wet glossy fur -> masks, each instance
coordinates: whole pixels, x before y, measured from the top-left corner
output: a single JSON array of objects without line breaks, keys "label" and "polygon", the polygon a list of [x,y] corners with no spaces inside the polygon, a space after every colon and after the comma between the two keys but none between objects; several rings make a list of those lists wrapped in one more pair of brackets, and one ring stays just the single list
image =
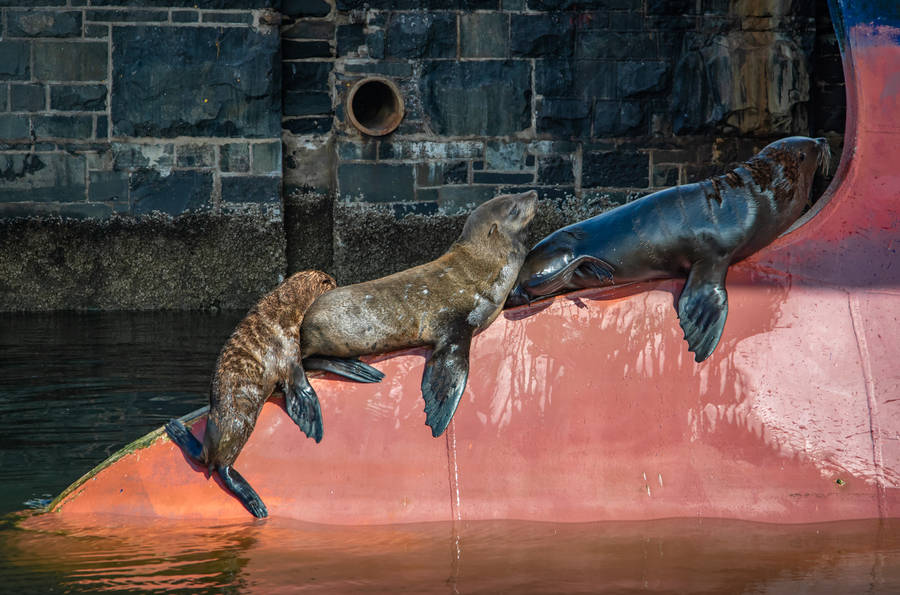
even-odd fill
[{"label": "wet glossy fur", "polygon": [[305,312],[317,297],[337,286],[328,274],[317,271],[303,271],[293,275],[260,300],[237,326],[219,354],[210,394],[210,407],[202,446],[177,419],[168,423],[166,429],[170,437],[191,457],[219,473],[226,485],[256,517],[267,516],[267,510],[258,495],[232,466],[251,434],[263,404],[279,384],[287,392],[292,382],[292,376],[300,361],[299,330]]},{"label": "wet glossy fur", "polygon": [[826,140],[794,136],[770,144],[746,163],[723,175],[696,183],[662,190],[582,222],[560,229],[538,243],[528,254],[507,305],[518,305],[568,290],[671,277],[689,277],[679,303],[679,315],[690,349],[701,362],[716,346],[728,311],[724,283],[727,266],[758,251],[787,230],[806,208],[814,172],[820,164],[827,168],[830,154]]}]

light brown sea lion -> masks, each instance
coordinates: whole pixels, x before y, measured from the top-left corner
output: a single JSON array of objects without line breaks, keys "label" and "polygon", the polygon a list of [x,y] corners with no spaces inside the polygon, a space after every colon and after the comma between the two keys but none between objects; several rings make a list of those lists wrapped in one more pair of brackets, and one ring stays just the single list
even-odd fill
[{"label": "light brown sea lion", "polygon": [[794,223],[808,205],[813,176],[820,165],[829,168],[830,150],[825,138],[790,137],[771,143],[741,166],[725,174],[696,183],[665,189],[556,231],[537,243],[527,256],[506,305],[513,306],[569,290],[672,277],[688,277],[676,308],[689,347],[698,363],[709,357],[720,340],[728,310],[725,277],[729,265],[750,255],[772,242]]},{"label": "light brown sea lion", "polygon": [[[171,420],[166,426],[167,433],[189,456],[219,473],[224,483],[256,517],[264,517],[268,514],[265,505],[247,481],[234,469],[233,464],[249,438],[263,405],[276,387],[281,386],[284,392],[288,414],[308,436],[321,440],[322,426],[318,401],[303,404],[294,387],[298,373],[308,385],[302,366],[299,333],[304,314],[316,298],[337,286],[334,279],[325,273],[317,271],[304,271],[294,274],[261,299],[237,326],[219,354],[210,393],[210,408],[202,445],[179,420]],[[377,382],[383,377],[381,373],[360,361],[314,358],[303,361],[306,369],[324,369],[361,382]]]},{"label": "light brown sea lion", "polygon": [[[434,261],[378,279],[335,289],[320,296],[307,311],[301,326],[301,350],[304,354],[346,358],[419,346],[430,346],[434,349],[425,367],[422,384],[427,424],[435,437],[443,433],[457,407],[467,381],[470,343],[474,333],[490,324],[500,312],[526,254],[526,229],[536,210],[537,193],[530,191],[520,194],[498,196],[477,207],[469,216],[459,237],[443,255]],[[304,403],[316,399],[311,385],[301,386],[297,386],[308,395]]]}]

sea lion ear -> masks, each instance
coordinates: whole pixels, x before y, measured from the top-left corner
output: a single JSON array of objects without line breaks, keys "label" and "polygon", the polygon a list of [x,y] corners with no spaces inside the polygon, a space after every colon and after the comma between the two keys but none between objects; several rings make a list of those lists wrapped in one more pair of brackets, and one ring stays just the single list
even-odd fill
[{"label": "sea lion ear", "polygon": [[492,236],[497,232],[498,228],[498,227],[497,223],[493,223],[488,233],[488,236]]}]

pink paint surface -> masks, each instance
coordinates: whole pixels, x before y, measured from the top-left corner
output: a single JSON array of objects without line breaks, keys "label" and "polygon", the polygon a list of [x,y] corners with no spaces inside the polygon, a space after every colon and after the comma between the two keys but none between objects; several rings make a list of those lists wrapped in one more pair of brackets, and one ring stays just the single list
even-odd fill
[{"label": "pink paint surface", "polygon": [[[434,440],[425,424],[419,387],[426,350],[409,351],[370,360],[387,375],[381,384],[363,385],[322,378],[312,380],[324,408],[325,436],[321,445],[305,438],[275,401],[265,406],[254,433],[235,465],[264,499],[272,516],[336,524],[375,524],[464,519],[519,519],[557,521],[630,520],[696,516],[793,523],[900,515],[900,258],[900,92],[900,49],[897,30],[860,25],[852,30],[845,64],[848,93],[847,147],[834,183],[801,225],[750,259],[733,267],[728,276],[729,316],[721,343],[711,358],[697,365],[685,345],[673,305],[683,282],[668,281],[608,290],[588,290],[508,311],[473,341],[470,380],[455,418],[445,436]],[[185,519],[246,519],[249,513],[215,481],[190,464],[174,445],[163,437],[150,446],[126,456],[80,486],[56,507],[64,515],[107,513]],[[193,430],[202,436],[203,420]]]}]

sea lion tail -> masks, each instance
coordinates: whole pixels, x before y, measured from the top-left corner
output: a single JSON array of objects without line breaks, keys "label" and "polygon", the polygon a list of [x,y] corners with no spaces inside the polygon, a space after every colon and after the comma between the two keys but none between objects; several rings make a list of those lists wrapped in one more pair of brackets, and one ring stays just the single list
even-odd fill
[{"label": "sea lion tail", "polygon": [[304,370],[320,370],[330,372],[351,380],[362,383],[375,383],[379,382],[384,378],[384,374],[375,368],[357,359],[353,358],[323,357],[315,356],[302,359]]}]

